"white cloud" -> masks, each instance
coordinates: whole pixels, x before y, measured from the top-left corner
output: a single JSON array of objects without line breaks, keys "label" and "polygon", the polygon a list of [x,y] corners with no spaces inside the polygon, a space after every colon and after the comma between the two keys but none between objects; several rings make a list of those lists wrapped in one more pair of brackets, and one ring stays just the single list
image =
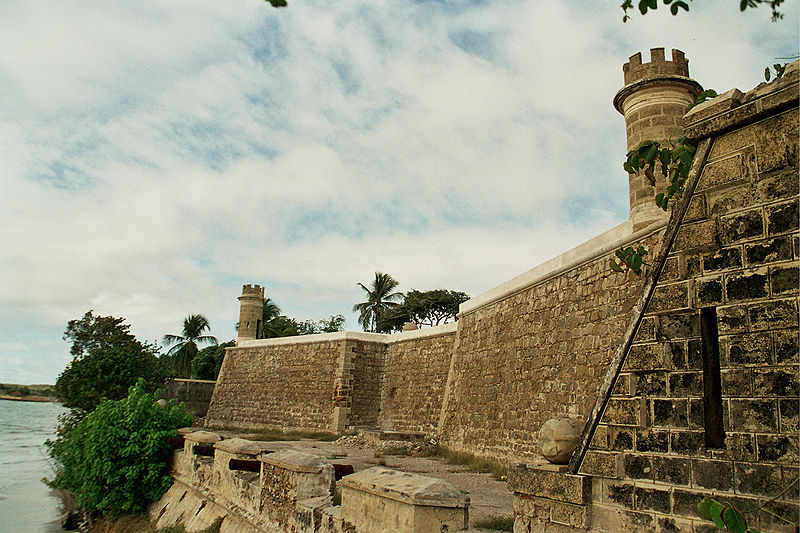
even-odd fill
[{"label": "white cloud", "polygon": [[5,245],[0,258],[0,379],[7,381],[53,381],[69,357],[61,335],[67,322],[88,310],[128,318],[136,335],[147,341],[178,331],[185,315],[204,312],[221,340],[233,337],[241,283],[262,283],[289,315],[317,319],[341,312],[357,327],[349,308],[362,297],[355,282],[370,280],[375,269],[392,273],[404,289],[446,287],[477,294],[618,223],[627,215],[626,179],[620,167],[625,144],[623,120],[610,103],[622,83],[621,65],[635,52],[659,45],[684,49],[695,77],[720,91],[737,84],[743,91],[758,83],[764,66],[797,45],[797,12],[788,12],[785,22],[770,24],[767,9],[741,16],[733,5],[702,3],[678,19],[661,12],[621,25],[618,7],[582,2],[419,3],[302,1],[278,11],[260,2],[234,5],[183,0],[156,4],[62,2],[48,6],[12,1],[0,17],[0,117],[0,177],[5,189],[0,205],[0,236]]}]

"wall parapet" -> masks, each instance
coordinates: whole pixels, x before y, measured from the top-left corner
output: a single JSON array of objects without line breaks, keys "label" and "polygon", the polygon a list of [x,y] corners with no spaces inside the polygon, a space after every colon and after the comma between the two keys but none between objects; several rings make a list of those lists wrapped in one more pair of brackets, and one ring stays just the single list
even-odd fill
[{"label": "wall parapet", "polygon": [[632,232],[632,224],[630,220],[626,220],[622,224],[591,239],[501,284],[494,288],[468,300],[460,305],[459,316],[476,311],[510,297],[533,286],[546,281],[617,250],[623,246],[638,242],[662,230],[666,225],[666,221],[659,221],[636,232]]}]

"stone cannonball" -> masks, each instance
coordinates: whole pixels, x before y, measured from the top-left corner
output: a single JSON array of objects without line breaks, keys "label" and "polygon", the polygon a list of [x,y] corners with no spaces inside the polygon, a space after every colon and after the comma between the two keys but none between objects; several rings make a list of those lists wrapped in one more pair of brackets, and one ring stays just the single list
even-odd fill
[{"label": "stone cannonball", "polygon": [[563,417],[552,419],[543,424],[539,434],[539,442],[540,448],[545,459],[554,464],[567,464],[578,442],[583,429],[583,425],[569,418]]}]

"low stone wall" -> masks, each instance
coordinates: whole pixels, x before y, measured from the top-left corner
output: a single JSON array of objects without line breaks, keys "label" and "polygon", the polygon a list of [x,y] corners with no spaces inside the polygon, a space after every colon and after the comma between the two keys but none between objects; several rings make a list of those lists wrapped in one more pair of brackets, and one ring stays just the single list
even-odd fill
[{"label": "low stone wall", "polygon": [[216,433],[199,431],[185,434],[183,449],[175,453],[173,467],[174,485],[149,511],[158,528],[182,525],[189,531],[202,530],[222,518],[220,532],[268,533],[287,530],[297,533],[370,533],[378,531],[402,531],[406,533],[421,533],[464,530],[468,528],[469,499],[445,481],[376,467],[346,476],[341,480],[342,506],[332,506],[335,483],[334,467],[324,457],[288,449],[274,453],[264,449],[265,444],[237,438],[222,441]]},{"label": "low stone wall", "polygon": [[166,382],[163,387],[163,396],[165,400],[174,399],[185,403],[188,412],[197,417],[205,417],[217,381],[183,379],[177,378]]}]

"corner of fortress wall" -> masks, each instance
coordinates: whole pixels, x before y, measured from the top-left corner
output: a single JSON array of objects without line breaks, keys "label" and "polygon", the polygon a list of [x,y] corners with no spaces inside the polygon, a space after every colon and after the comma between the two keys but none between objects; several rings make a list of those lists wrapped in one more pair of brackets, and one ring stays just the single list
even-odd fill
[{"label": "corner of fortress wall", "polygon": [[[560,502],[556,493],[536,493],[533,472],[519,471],[513,489],[520,497],[515,513],[525,528],[543,519],[533,511],[548,503],[548,519],[575,511],[573,529],[612,531],[695,526],[698,499],[711,490],[753,506],[785,489],[797,475],[799,385],[798,380],[798,167],[797,64],[792,64],[781,79],[743,94],[734,89],[694,109],[684,119],[689,137],[714,141],[643,318],[602,412],[602,418],[574,482],[579,500]],[[392,335],[346,332],[288,339],[244,340],[228,350],[208,413],[208,422],[235,426],[334,431],[363,427],[424,433],[438,438],[447,447],[514,463],[538,456],[538,432],[543,422],[558,415],[586,421],[642,292],[642,280],[631,273],[613,273],[608,264],[618,246],[643,242],[653,258],[662,247],[666,220],[657,220],[640,229],[632,220],[465,303],[456,324]],[[723,449],[705,448],[701,315],[716,314],[722,414],[726,436]],[[798,515],[797,494],[784,496],[780,505]],[[758,528],[769,532],[777,527],[766,519]],[[562,478],[554,478],[553,487],[563,487]]]}]

